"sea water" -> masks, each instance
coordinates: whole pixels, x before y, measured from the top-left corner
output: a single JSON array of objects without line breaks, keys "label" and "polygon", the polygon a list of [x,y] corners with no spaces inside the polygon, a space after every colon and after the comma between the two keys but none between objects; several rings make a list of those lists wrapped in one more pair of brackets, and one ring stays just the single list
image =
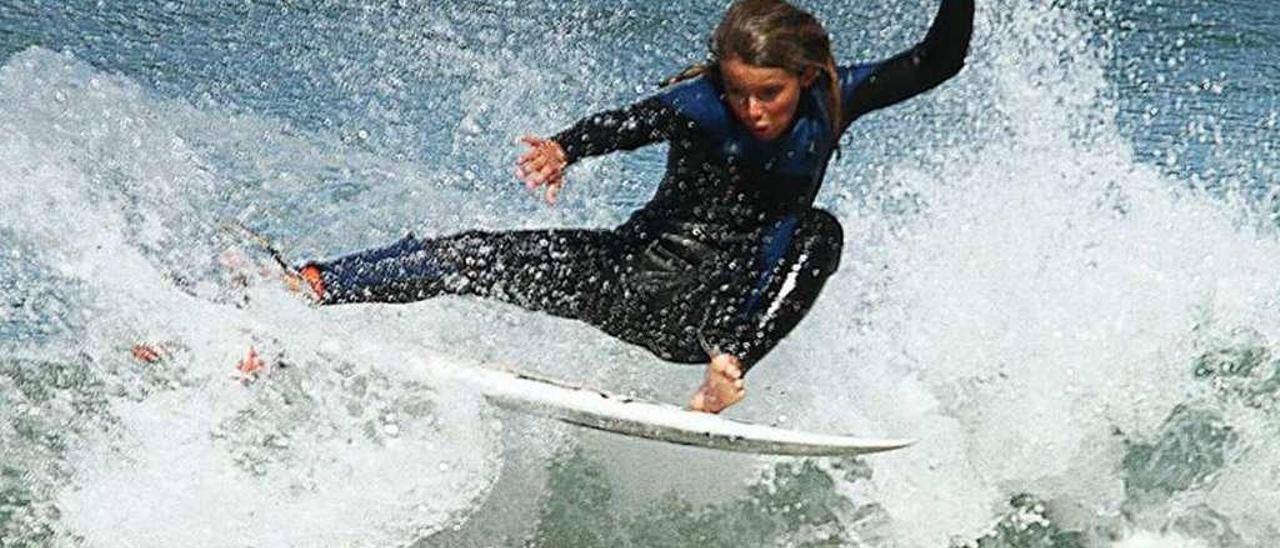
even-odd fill
[{"label": "sea water", "polygon": [[[545,208],[512,174],[520,134],[550,135],[588,113],[642,99],[665,76],[700,58],[724,2],[567,0],[548,2],[94,2],[78,0],[0,0],[0,541],[5,546],[1116,546],[1257,547],[1280,544],[1280,283],[1279,213],[1280,11],[1269,1],[980,0],[971,55],[964,73],[935,92],[867,117],[851,127],[818,201],[845,225],[846,256],[812,313],[749,377],[747,398],[730,416],[808,430],[919,438],[915,447],[891,454],[848,460],[751,457],[618,438],[494,410],[453,378],[468,367],[514,367],[679,404],[699,381],[700,368],[667,364],[582,325],[475,299],[443,298],[411,305],[313,308],[243,269],[229,268],[227,220],[244,222],[274,239],[296,260],[331,256],[400,238],[472,229],[611,226],[649,198],[662,172],[662,146],[586,161],[572,168],[560,206]],[[937,1],[803,2],[828,26],[842,62],[883,58],[921,39]],[[251,347],[265,358],[267,369],[248,381],[236,367]],[[151,364],[130,355],[138,342],[160,348],[164,359]]]}]

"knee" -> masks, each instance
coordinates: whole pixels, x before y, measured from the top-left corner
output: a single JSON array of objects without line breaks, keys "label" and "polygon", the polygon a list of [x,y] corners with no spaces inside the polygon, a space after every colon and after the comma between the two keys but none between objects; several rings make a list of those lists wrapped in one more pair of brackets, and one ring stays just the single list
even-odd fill
[{"label": "knee", "polygon": [[825,277],[835,272],[838,268],[841,257],[844,237],[841,224],[833,215],[823,210],[814,208],[809,210],[801,223],[800,232],[802,244],[801,248],[818,271],[818,275]]},{"label": "knee", "polygon": [[824,210],[813,208],[806,213],[802,220],[801,229],[811,237],[816,237],[833,242],[837,245],[841,244],[843,240],[843,231],[842,226],[835,216]]}]

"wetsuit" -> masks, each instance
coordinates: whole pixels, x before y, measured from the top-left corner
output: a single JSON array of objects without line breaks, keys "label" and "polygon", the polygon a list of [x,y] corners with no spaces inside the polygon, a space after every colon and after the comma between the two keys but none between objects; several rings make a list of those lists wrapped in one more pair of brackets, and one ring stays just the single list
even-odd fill
[{"label": "wetsuit", "polygon": [[732,116],[715,72],[692,79],[630,106],[590,116],[551,138],[563,147],[569,162],[664,141],[669,144],[666,174],[653,199],[620,226],[610,230],[471,231],[440,238],[407,237],[388,246],[319,264],[324,303],[409,302],[444,294],[475,295],[500,299],[532,310],[583,320],[618,338],[644,347],[666,360],[690,363],[706,360],[708,347],[733,354],[749,369],[801,320],[840,261],[843,233],[835,217],[812,206],[839,133],[860,116],[931,89],[961,70],[972,30],[973,0],[944,0],[924,41],[889,60],[837,68],[843,118],[832,127],[824,76],[803,91],[791,129],[771,142],[759,142]]}]

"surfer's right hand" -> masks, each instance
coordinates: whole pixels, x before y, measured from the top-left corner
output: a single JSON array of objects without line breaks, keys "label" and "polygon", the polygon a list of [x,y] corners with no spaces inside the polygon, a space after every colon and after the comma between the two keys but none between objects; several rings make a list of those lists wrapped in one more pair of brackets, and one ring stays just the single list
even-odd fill
[{"label": "surfer's right hand", "polygon": [[521,142],[531,148],[517,159],[517,175],[529,189],[535,189],[540,186],[546,186],[546,199],[549,205],[554,206],[563,184],[563,174],[567,164],[567,155],[559,143],[549,139],[531,135],[525,135],[520,138]]},{"label": "surfer's right hand", "polygon": [[742,364],[738,358],[729,354],[719,354],[711,358],[707,368],[704,382],[690,398],[689,410],[717,414],[726,408],[735,404],[745,397],[745,390]]}]

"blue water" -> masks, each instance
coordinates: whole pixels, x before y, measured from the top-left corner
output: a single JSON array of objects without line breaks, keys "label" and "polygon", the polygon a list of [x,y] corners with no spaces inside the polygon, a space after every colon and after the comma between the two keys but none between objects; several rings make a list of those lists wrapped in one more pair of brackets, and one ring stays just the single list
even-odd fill
[{"label": "blue water", "polygon": [[[564,0],[553,2],[114,2],[0,1],[0,516],[0,545],[116,545],[731,546],[1271,546],[1280,542],[1277,345],[1280,336],[1279,147],[1280,10],[1261,0],[981,2],[971,61],[963,74],[936,92],[862,120],[851,129],[818,201],[846,225],[846,257],[811,317],[754,372],[736,417],[812,430],[917,437],[921,443],[901,453],[854,460],[759,459],[635,442],[496,412],[448,377],[469,366],[511,366],[678,403],[697,382],[699,370],[669,365],[581,326],[491,303],[451,298],[412,305],[311,309],[266,282],[238,290],[227,280],[225,219],[239,219],[277,240],[295,257],[324,256],[390,241],[408,231],[431,235],[463,229],[612,225],[649,197],[663,169],[661,146],[575,165],[560,206],[548,209],[512,177],[518,135],[553,133],[583,115],[641,98],[663,77],[700,58],[719,3]],[[831,30],[841,60],[866,60],[896,52],[922,36],[936,3],[806,1]],[[255,382],[233,379],[236,362],[252,344],[273,366]],[[163,362],[143,365],[128,356],[139,340],[167,348]]]}]

